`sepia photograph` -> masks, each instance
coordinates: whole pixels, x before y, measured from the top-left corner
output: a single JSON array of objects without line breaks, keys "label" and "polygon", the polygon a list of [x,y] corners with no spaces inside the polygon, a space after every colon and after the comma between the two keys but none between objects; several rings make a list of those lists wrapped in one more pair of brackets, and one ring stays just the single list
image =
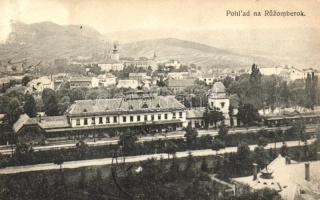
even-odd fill
[{"label": "sepia photograph", "polygon": [[320,83],[318,79],[320,72],[320,0],[79,0],[0,0],[0,200],[320,200]]}]

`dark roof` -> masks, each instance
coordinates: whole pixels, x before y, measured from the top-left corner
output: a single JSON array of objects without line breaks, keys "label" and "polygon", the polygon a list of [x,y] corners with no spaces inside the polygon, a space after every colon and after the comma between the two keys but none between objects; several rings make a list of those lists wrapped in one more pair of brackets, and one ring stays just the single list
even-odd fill
[{"label": "dark roof", "polygon": [[169,79],[168,82],[168,87],[184,87],[193,86],[195,81],[195,79]]},{"label": "dark roof", "polygon": [[27,122],[30,118],[27,114],[23,114],[21,115],[20,115],[18,120],[13,124],[13,129],[16,134]]},{"label": "dark roof", "polygon": [[41,118],[41,122],[38,122],[39,125],[44,129],[61,128],[69,127],[69,124],[66,116],[46,116]]},{"label": "dark roof", "polygon": [[180,103],[174,96],[154,96],[156,97],[145,99],[129,99],[121,98],[107,99],[85,100],[81,100],[77,101],[71,106],[67,112],[67,114],[72,115],[87,115],[98,114],[96,115],[103,114],[114,114],[126,112],[131,113],[135,113],[152,111],[157,112],[155,111],[172,110],[178,110],[185,109],[185,106]]}]

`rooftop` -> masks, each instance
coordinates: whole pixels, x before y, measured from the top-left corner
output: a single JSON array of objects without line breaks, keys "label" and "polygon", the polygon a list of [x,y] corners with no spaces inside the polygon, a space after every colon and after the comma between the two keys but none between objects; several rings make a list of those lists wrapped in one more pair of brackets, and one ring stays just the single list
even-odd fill
[{"label": "rooftop", "polygon": [[[243,177],[232,179],[237,182],[249,185],[252,189],[261,189],[266,187],[277,190],[283,199],[292,200],[296,199],[297,191],[303,190],[308,197],[312,196],[314,197],[309,199],[320,199],[320,161],[316,161],[310,162],[310,181],[305,181],[305,163],[292,162],[292,164],[286,164],[286,159],[280,155],[276,159],[271,162],[267,167],[268,171],[272,173],[272,179],[264,179],[260,177],[262,173],[258,173],[258,178],[255,180],[253,180],[253,176]],[[266,169],[262,170],[265,171]]]},{"label": "rooftop", "polygon": [[83,77],[79,76],[81,77],[72,77],[68,80],[71,82],[91,82],[92,81],[92,77]]},{"label": "rooftop", "polygon": [[158,111],[174,109],[185,109],[184,105],[183,105],[177,100],[176,100],[174,96],[154,96],[156,97],[146,99],[140,98],[118,98],[108,99],[86,100],[81,100],[77,101],[71,106],[67,112],[69,115],[104,114],[116,113],[125,112],[139,112],[154,111]]},{"label": "rooftop", "polygon": [[195,79],[169,79],[168,82],[168,87],[184,87],[193,86],[195,81]]}]

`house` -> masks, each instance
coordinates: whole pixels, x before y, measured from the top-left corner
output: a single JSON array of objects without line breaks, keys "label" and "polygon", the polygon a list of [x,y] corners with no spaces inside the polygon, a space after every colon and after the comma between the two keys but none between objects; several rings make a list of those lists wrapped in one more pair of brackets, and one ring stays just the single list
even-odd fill
[{"label": "house", "polygon": [[199,76],[199,81],[202,81],[206,83],[206,85],[212,85],[214,83],[215,79],[214,75],[212,74],[210,75],[209,73],[208,75],[204,75],[200,77]]},{"label": "house", "polygon": [[117,87],[120,88],[130,88],[135,89],[139,87],[139,82],[137,80],[127,79],[120,79],[122,80],[118,80],[118,82]]},{"label": "house", "polygon": [[98,78],[99,82],[99,86],[103,86],[106,87],[112,85],[116,85],[117,78],[112,74],[110,73],[105,73],[107,74],[99,75]]},{"label": "house", "polygon": [[241,177],[232,179],[232,181],[236,186],[236,193],[241,193],[243,187],[248,186],[253,190],[268,188],[278,191],[282,198],[286,200],[305,199],[320,199],[320,161],[304,162],[298,162],[290,160],[290,158],[279,155],[276,159],[271,162],[266,168],[258,172],[257,166],[258,165],[254,164],[253,169],[253,176]]},{"label": "house", "polygon": [[263,67],[259,68],[261,74],[269,76],[272,75],[277,75],[283,78],[284,80],[291,81],[298,79],[303,79],[307,76],[305,76],[303,71],[294,67],[290,67],[286,66],[285,67],[281,66],[278,66],[274,67]]},{"label": "house", "polygon": [[70,89],[83,87],[90,88],[98,87],[99,85],[99,80],[97,78],[93,77],[71,77],[69,80],[70,85]]},{"label": "house", "polygon": [[205,126],[204,114],[205,112],[205,107],[197,107],[199,108],[188,109],[186,112],[186,117],[189,125],[194,128],[204,128]]},{"label": "house", "polygon": [[187,88],[188,87],[194,86],[194,83],[196,79],[168,79],[168,84],[167,84],[169,89],[173,91],[175,93],[180,92]]},{"label": "house", "polygon": [[170,60],[165,63],[164,64],[165,67],[167,68],[171,68],[176,69],[180,68],[182,64],[177,60]]},{"label": "house", "polygon": [[110,61],[103,63],[99,63],[98,65],[101,69],[101,71],[109,72],[112,71],[122,71],[124,69],[124,65],[123,62],[119,61]]},{"label": "house", "polygon": [[129,73],[129,79],[134,80],[136,80],[140,82],[147,79],[151,79],[151,77],[146,75],[148,74],[146,73]]},{"label": "house", "polygon": [[26,114],[21,114],[19,118],[13,125],[13,130],[19,142],[28,143],[38,143],[42,140],[44,139],[43,130],[40,126],[34,126],[36,123],[36,118],[31,118]]},{"label": "house", "polygon": [[189,77],[189,73],[187,72],[170,72],[167,74],[167,78],[170,79],[182,79],[187,78]]},{"label": "house", "polygon": [[47,88],[50,89],[54,89],[54,82],[47,76],[43,76],[36,79],[31,80],[27,85],[28,86],[28,90],[29,92],[33,92],[42,93],[43,90]]}]

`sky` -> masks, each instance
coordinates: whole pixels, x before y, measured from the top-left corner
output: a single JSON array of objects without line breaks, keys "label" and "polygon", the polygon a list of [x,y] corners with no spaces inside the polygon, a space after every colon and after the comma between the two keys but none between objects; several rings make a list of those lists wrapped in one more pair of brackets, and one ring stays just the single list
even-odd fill
[{"label": "sky", "polygon": [[[229,0],[225,1],[215,0],[0,0],[0,41],[4,41],[11,30],[10,25],[11,20],[18,20],[25,23],[32,23],[46,21],[51,21],[55,23],[63,25],[72,24],[86,25],[94,28],[103,33],[131,30],[142,30],[146,29],[167,30],[188,30],[233,29],[282,28],[320,28],[320,0]],[[279,11],[304,11],[305,17],[242,17],[226,17],[226,10],[236,11],[240,10],[244,11],[251,10],[251,16],[253,11],[261,11],[275,9]]]}]

